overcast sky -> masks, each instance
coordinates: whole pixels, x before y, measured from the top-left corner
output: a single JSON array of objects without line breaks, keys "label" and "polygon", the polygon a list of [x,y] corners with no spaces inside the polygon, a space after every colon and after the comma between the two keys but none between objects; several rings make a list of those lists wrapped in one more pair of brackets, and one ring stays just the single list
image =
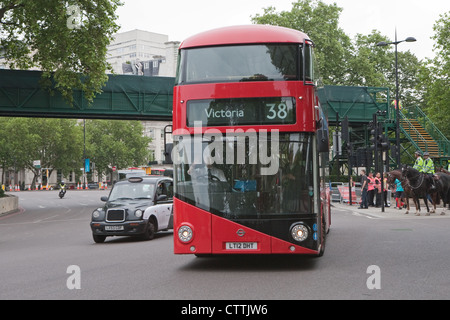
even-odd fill
[{"label": "overcast sky", "polygon": [[[291,10],[294,0],[168,0],[160,1],[138,0],[123,0],[124,5],[118,9],[120,32],[138,29],[169,35],[169,41],[181,41],[190,36],[203,31],[224,26],[246,24],[251,24],[250,17],[258,13],[263,14],[263,8],[271,6],[275,7],[277,12]],[[337,3],[343,10],[340,16],[340,25],[346,34],[353,38],[356,33],[369,34],[374,28],[394,40],[395,28],[397,28],[398,41],[410,36],[416,37],[417,42],[411,43],[403,43],[398,46],[399,51],[411,50],[419,59],[433,56],[432,50],[433,42],[430,38],[434,33],[433,26],[440,14],[450,11],[450,0],[370,0],[322,0],[328,4]]]}]

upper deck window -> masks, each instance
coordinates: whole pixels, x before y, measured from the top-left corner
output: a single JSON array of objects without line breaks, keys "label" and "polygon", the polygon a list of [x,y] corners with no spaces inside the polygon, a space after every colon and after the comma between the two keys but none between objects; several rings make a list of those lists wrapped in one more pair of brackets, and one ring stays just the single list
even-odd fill
[{"label": "upper deck window", "polygon": [[220,46],[182,49],[180,53],[179,66],[176,83],[181,84],[223,82],[258,81],[278,81],[301,80],[303,72],[300,71],[303,66],[301,56],[302,52],[300,44],[268,44],[258,45],[244,45]]}]

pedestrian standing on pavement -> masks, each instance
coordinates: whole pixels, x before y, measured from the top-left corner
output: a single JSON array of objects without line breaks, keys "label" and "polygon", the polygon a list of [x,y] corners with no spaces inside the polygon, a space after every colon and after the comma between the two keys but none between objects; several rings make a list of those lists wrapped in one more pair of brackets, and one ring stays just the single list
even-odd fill
[{"label": "pedestrian standing on pavement", "polygon": [[368,205],[370,206],[374,206],[374,201],[373,203],[374,197],[375,179],[372,172],[369,172],[367,179],[368,179]]},{"label": "pedestrian standing on pavement", "polygon": [[368,209],[368,178],[367,178],[365,170],[361,170],[361,174],[360,172],[361,178],[360,182],[361,184],[361,192],[362,190],[361,197],[361,203],[359,209]]},{"label": "pedestrian standing on pavement", "polygon": [[381,186],[381,176],[379,172],[377,172],[374,180],[375,184],[375,186],[374,191],[376,200],[375,202],[375,206],[377,207],[381,207],[381,191],[382,193]]},{"label": "pedestrian standing on pavement", "polygon": [[400,180],[396,179],[395,178],[396,190],[395,194],[396,204],[396,208],[400,210],[401,209],[402,209],[405,204],[404,194],[404,190]]},{"label": "pedestrian standing on pavement", "polygon": [[387,203],[387,196],[388,192],[387,183],[387,175],[388,175],[385,171],[383,179],[383,187],[384,205],[386,207],[390,207]]}]

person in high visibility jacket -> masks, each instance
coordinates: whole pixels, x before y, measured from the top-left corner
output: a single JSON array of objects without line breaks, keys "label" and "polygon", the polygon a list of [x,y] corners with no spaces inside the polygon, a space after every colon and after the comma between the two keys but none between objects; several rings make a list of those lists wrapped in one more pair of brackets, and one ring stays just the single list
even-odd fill
[{"label": "person in high visibility jacket", "polygon": [[424,173],[433,174],[435,173],[434,163],[432,159],[430,157],[429,159],[429,154],[430,153],[426,152],[424,154],[424,160],[423,171]]},{"label": "person in high visibility jacket", "polygon": [[415,154],[416,158],[415,162],[413,166],[413,168],[419,171],[419,172],[423,172],[424,165],[424,161],[421,155],[421,153],[420,151],[416,151]]},{"label": "person in high visibility jacket", "polygon": [[430,158],[429,157],[429,153],[427,152],[424,153],[423,167],[422,172],[426,174],[431,186],[430,189],[433,190],[436,188],[434,182],[433,176],[435,172],[434,163],[432,159]]}]

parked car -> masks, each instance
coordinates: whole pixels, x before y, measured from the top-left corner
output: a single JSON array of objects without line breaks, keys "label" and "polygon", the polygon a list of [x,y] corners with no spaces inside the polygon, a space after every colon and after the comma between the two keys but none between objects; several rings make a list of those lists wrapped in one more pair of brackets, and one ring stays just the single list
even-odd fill
[{"label": "parked car", "polygon": [[138,236],[146,240],[152,240],[158,231],[173,229],[173,181],[171,178],[162,176],[143,176],[141,177],[131,177],[125,180],[118,181],[113,187],[109,195],[101,197],[101,200],[106,202],[104,206],[96,209],[92,214],[90,226],[92,230],[93,238],[96,243],[103,243],[108,236]]},{"label": "parked car", "polygon": [[88,188],[91,189],[98,189],[99,187],[99,183],[97,182],[88,182]]}]

